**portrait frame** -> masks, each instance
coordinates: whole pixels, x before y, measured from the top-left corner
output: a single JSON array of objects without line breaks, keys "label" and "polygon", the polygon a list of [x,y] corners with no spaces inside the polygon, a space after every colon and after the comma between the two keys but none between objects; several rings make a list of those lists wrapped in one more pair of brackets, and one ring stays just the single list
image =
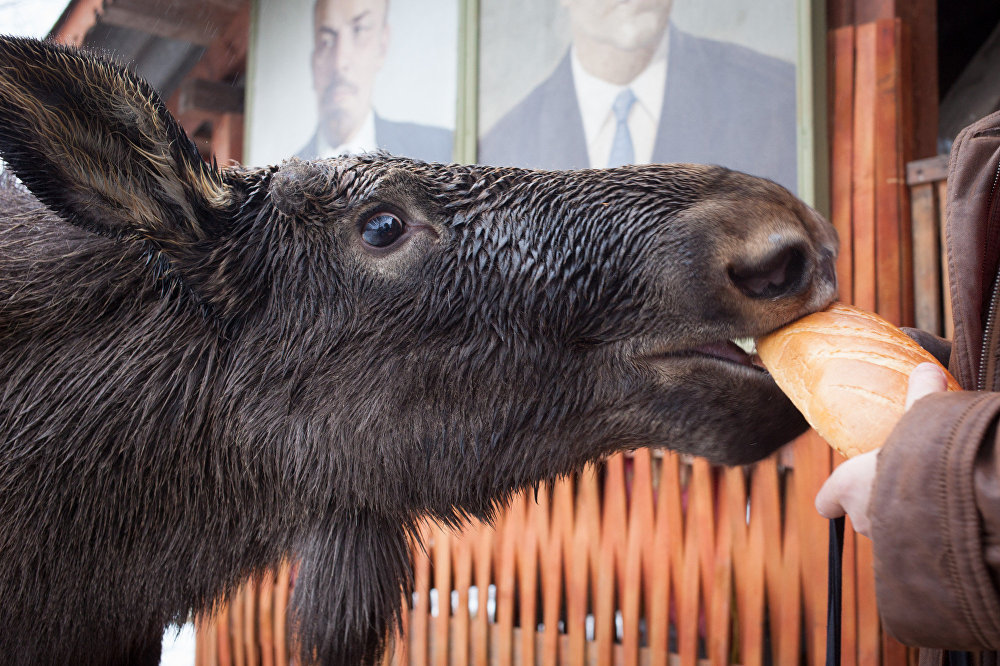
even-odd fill
[{"label": "portrait frame", "polygon": [[[794,118],[795,156],[795,174],[784,183],[800,197],[824,213],[829,210],[827,137],[822,128],[826,128],[826,77],[825,0],[785,0],[788,9],[783,24],[789,36],[783,54],[794,63],[794,111],[788,118]],[[476,45],[480,75],[477,81],[479,88],[476,95],[479,113],[474,118],[478,150],[469,150],[462,156],[468,161],[490,162],[488,155],[484,155],[481,140],[502,113],[494,108],[497,95],[491,76],[491,43],[511,41],[516,51],[523,52],[539,42],[539,34],[524,30],[525,21],[507,20],[499,29],[512,33],[507,37],[496,33],[495,9],[499,4],[512,7],[520,3],[502,0],[472,0],[480,20],[475,26],[478,38]],[[554,23],[561,42],[524,68],[532,70],[517,92],[508,92],[507,109],[554,70],[557,57],[564,54],[569,42],[568,21],[563,17],[561,26],[558,20],[546,22],[549,30]],[[712,0],[711,6],[703,9],[705,15],[746,16],[752,0],[735,0],[740,7],[721,13],[718,8],[734,0]],[[760,19],[751,25],[751,33],[743,35],[744,45],[752,48],[771,39],[771,35],[761,36],[754,43],[752,30],[759,32],[772,21]],[[549,0],[545,3],[530,3],[536,6],[549,5],[535,14],[555,13],[560,0]],[[739,25],[725,25],[724,37],[739,34]],[[693,5],[689,0],[675,0],[675,11]],[[469,118],[460,131],[469,133]],[[709,37],[719,37],[703,30],[700,34]],[[516,14],[517,10],[512,8],[507,13]]]},{"label": "portrait frame", "polygon": [[[244,129],[247,163],[272,164],[298,153],[317,131],[317,97],[312,83],[313,16],[314,0],[253,0],[251,7],[250,47],[248,51],[246,108]],[[466,0],[434,0],[419,4],[404,0],[392,0],[388,6],[389,43],[384,63],[375,78],[372,102],[377,116],[391,122],[443,130],[454,136],[457,124],[460,17]],[[455,155],[452,148],[441,160],[442,150],[434,151],[437,161],[447,161]]]},{"label": "portrait frame", "polygon": [[[794,6],[796,123],[797,195],[824,214],[829,212],[829,148],[825,130],[827,109],[826,92],[826,0],[788,0]],[[484,45],[491,37],[488,23],[491,0],[447,0],[453,7],[453,18],[448,19],[454,34],[436,42],[440,49],[450,50],[453,65],[447,68],[448,74],[439,77],[449,111],[437,111],[438,122],[454,132],[453,160],[458,162],[473,163],[479,160],[479,142],[489,101],[489,77],[484,75]],[[285,121],[298,125],[296,139],[286,139],[284,150],[261,144],[260,131],[274,132],[274,107],[261,102],[264,96],[288,97],[269,86],[260,61],[275,57],[266,50],[265,24],[268,20],[264,5],[277,0],[254,0],[252,5],[250,53],[254,55],[248,64],[245,140],[249,163],[272,163],[290,155],[289,148],[305,135],[303,128],[313,124],[312,113],[298,120]],[[308,52],[301,44],[310,36],[300,28],[297,38],[300,64]],[[433,55],[424,53],[423,62],[432,61]],[[399,7],[409,0],[392,0]],[[312,0],[293,0],[308,5]],[[299,90],[303,87],[300,72]]]}]

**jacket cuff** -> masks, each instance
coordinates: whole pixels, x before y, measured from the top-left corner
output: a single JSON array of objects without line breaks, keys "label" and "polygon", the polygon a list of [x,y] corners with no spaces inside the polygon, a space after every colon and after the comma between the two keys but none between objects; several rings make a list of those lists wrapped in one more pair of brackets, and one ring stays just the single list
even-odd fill
[{"label": "jacket cuff", "polygon": [[869,509],[875,562],[876,591],[885,628],[901,642],[912,645],[967,650],[995,648],[1000,640],[1000,598],[984,554],[987,541],[996,541],[997,535],[984,534],[984,525],[977,502],[977,454],[986,446],[992,453],[996,435],[995,425],[1000,411],[1000,393],[957,392],[933,394],[920,400],[897,425],[879,454],[876,480]]}]

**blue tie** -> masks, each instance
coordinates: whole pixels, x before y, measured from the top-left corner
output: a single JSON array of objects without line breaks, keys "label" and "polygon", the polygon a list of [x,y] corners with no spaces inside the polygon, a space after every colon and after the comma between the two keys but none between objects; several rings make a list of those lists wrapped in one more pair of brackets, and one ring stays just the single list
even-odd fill
[{"label": "blue tie", "polygon": [[616,127],[607,167],[614,167],[633,163],[635,158],[633,144],[629,128],[627,123],[630,110],[636,100],[634,93],[628,87],[617,94],[612,108],[616,121]]}]

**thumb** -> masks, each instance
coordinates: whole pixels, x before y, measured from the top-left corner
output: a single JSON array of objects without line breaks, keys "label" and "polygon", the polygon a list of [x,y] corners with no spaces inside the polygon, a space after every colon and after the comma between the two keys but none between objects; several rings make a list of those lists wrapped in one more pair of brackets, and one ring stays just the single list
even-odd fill
[{"label": "thumb", "polygon": [[947,387],[947,382],[944,372],[935,364],[927,362],[919,364],[912,372],[910,376],[905,404],[905,409],[909,410],[914,403],[921,398],[932,393],[945,391]]}]

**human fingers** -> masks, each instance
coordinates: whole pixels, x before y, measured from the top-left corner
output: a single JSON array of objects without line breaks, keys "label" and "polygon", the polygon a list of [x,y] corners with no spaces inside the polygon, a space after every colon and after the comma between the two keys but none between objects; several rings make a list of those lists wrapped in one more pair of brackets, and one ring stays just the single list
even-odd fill
[{"label": "human fingers", "polygon": [[909,410],[914,403],[921,398],[932,393],[947,390],[947,379],[941,368],[935,364],[927,362],[917,365],[911,373],[905,403],[905,409]]},{"label": "human fingers", "polygon": [[837,467],[821,488],[815,499],[816,510],[823,516],[831,519],[845,515],[849,516],[855,531],[866,536],[870,536],[870,521],[868,517],[868,507],[876,473],[878,448],[850,459]]}]

